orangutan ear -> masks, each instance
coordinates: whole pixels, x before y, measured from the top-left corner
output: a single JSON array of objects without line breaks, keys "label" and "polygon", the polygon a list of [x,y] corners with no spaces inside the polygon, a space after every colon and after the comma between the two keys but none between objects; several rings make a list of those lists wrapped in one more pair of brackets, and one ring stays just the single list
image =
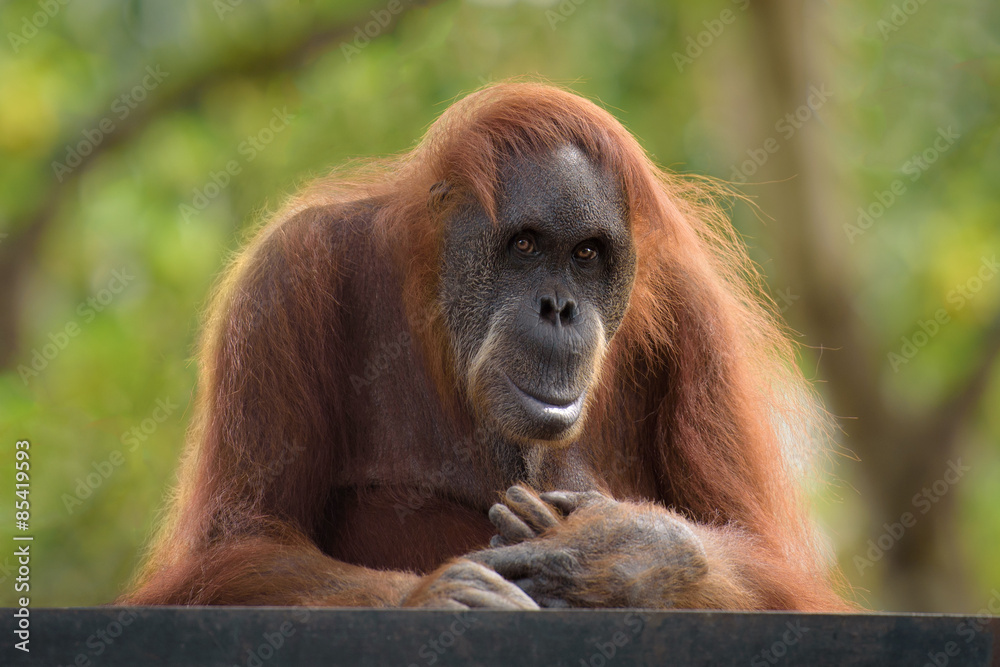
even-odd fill
[{"label": "orangutan ear", "polygon": [[429,190],[428,207],[433,214],[444,208],[448,196],[452,189],[450,184],[444,179],[433,184]]}]

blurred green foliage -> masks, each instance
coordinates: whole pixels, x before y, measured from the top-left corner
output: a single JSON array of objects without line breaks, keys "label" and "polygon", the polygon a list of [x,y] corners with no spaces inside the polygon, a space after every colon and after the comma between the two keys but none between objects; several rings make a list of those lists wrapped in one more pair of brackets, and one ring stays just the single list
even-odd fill
[{"label": "blurred green foliage", "polygon": [[[390,2],[229,2],[106,0],[68,3],[15,0],[0,6],[0,219],[0,251],[54,207],[17,285],[15,308],[1,315],[16,322],[16,347],[0,381],[0,543],[10,545],[14,440],[28,438],[32,444],[33,605],[87,605],[111,601],[127,580],[169,490],[191,412],[196,376],[193,354],[202,310],[212,285],[249,229],[304,181],[354,157],[394,153],[409,148],[451,100],[488,82],[511,76],[536,75],[568,86],[610,108],[660,163],[677,170],[729,179],[749,148],[742,103],[761,92],[733,64],[753,57],[743,3],[567,0],[406,3],[396,25],[364,43],[354,31],[379,18]],[[987,0],[928,3],[884,36],[894,3],[867,0],[829,8],[822,34],[802,36],[831,43],[823,64],[833,96],[815,118],[828,141],[845,225],[902,176],[908,191],[848,247],[844,275],[860,277],[852,306],[890,352],[945,303],[948,293],[1000,247],[1000,123],[1000,8]],[[970,425],[963,460],[976,464],[957,492],[957,531],[972,590],[961,606],[975,612],[1000,582],[1000,391],[995,375]],[[998,311],[999,280],[986,283],[916,357],[896,373],[883,363],[887,402],[930,402],[976,361],[974,341]],[[871,536],[857,518],[869,510],[866,495],[851,485],[857,465],[837,462],[837,482],[824,492],[819,508],[850,580],[874,593],[867,602],[879,606],[878,583],[858,576],[851,559]],[[766,240],[772,229],[747,206],[738,205],[733,217],[767,276],[779,275],[783,257]],[[902,166],[950,126],[961,135],[915,182],[907,179]],[[727,9],[736,18],[690,62],[678,67],[676,55]],[[0,605],[13,603],[10,548],[0,550]],[[63,338],[66,343],[36,375],[17,370]],[[52,163],[71,164],[90,144],[100,157],[68,172]],[[59,9],[27,38],[43,5]],[[292,116],[280,131],[264,132],[277,113]],[[818,352],[807,350],[802,363],[811,375]],[[117,294],[113,271],[131,277]],[[795,286],[771,281],[775,292]]]}]

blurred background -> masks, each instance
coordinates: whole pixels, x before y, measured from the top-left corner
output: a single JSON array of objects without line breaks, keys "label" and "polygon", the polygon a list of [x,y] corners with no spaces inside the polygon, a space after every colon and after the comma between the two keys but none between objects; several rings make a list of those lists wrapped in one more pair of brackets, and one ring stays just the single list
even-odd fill
[{"label": "blurred background", "polygon": [[[816,512],[858,601],[872,609],[977,612],[1000,595],[1000,198],[1000,4],[989,0],[862,0],[855,2],[713,0],[697,3],[656,0],[369,0],[325,2],[205,0],[10,0],[0,7],[0,253],[0,543],[11,544],[15,440],[31,440],[32,605],[89,605],[111,601],[128,580],[173,480],[195,389],[194,347],[207,292],[250,229],[302,183],[351,158],[404,151],[452,100],[492,81],[527,74],[565,85],[609,108],[664,167],[733,182],[757,207],[733,200],[729,212],[767,280],[771,295],[801,344],[801,364],[838,420],[837,449],[820,465],[825,481],[814,489]],[[13,604],[14,558],[6,547],[0,556],[0,605]]]}]

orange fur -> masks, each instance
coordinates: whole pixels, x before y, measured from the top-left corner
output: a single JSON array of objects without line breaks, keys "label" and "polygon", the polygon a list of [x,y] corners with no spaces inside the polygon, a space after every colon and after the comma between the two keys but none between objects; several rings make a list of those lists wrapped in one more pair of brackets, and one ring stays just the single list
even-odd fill
[{"label": "orange fur", "polygon": [[[494,212],[501,159],[573,143],[620,180],[637,249],[637,277],[625,320],[609,347],[582,437],[567,450],[552,453],[539,486],[554,485],[565,479],[588,479],[619,498],[657,501],[696,523],[705,543],[710,571],[724,574],[690,606],[820,609],[840,607],[783,454],[783,437],[805,443],[824,427],[823,416],[795,365],[792,345],[760,295],[760,279],[712,197],[713,189],[698,180],[680,178],[655,166],[632,135],[605,110],[565,90],[530,82],[490,86],[451,105],[412,151],[391,160],[368,163],[318,181],[271,219],[233,265],[215,297],[202,346],[198,408],[172,511],[132,592],[124,601],[154,603],[264,603],[397,604],[415,577],[381,572],[366,565],[404,560],[408,544],[377,523],[351,523],[376,496],[391,504],[395,488],[418,483],[451,459],[444,442],[467,439],[475,426],[460,400],[436,299],[442,210],[428,205],[430,186],[443,180]],[[409,333],[416,343],[384,378],[416,396],[410,424],[396,434],[413,444],[392,460],[392,443],[359,441],[357,433],[382,433],[370,405],[360,401],[347,379],[368,342],[358,333],[357,285],[365,285],[372,306],[385,310],[384,327]],[[465,499],[463,507],[485,508],[507,482],[473,441],[471,465],[436,487],[437,497]],[[442,509],[420,529],[437,531],[449,552],[482,528],[474,517],[453,526]],[[358,492],[356,515],[340,509],[333,491],[369,485],[375,497]],[[272,463],[297,447],[304,451],[285,465],[276,479],[267,472]],[[367,532],[372,543],[346,547],[336,537]]]}]

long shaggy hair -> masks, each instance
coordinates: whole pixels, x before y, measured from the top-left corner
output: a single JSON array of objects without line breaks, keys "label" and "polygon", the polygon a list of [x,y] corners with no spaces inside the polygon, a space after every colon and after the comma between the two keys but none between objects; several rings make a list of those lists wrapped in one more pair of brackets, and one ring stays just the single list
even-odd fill
[{"label": "long shaggy hair", "polygon": [[[202,389],[173,514],[156,543],[150,569],[174,561],[196,541],[188,526],[203,525],[204,504],[220,506],[205,495],[220,492],[212,482],[219,438],[210,437],[219,394],[218,359],[224,355],[234,302],[242,297],[241,287],[270,259],[266,247],[272,240],[301,252],[301,242],[289,238],[288,222],[304,211],[321,207],[348,215],[363,204],[374,207],[371,222],[376,239],[403,270],[408,325],[422,345],[428,373],[436,382],[444,403],[453,399],[458,382],[436,299],[443,217],[449,207],[429,205],[435,183],[446,182],[449,190],[473,197],[494,216],[503,161],[572,143],[620,182],[637,251],[637,275],[625,318],[604,359],[600,385],[588,410],[583,440],[605,443],[588,451],[597,470],[615,464],[620,450],[658,471],[655,483],[659,499],[696,521],[714,525],[736,524],[755,536],[759,558],[772,562],[775,575],[796,590],[798,608],[831,607],[827,577],[789,462],[789,452],[805,452],[828,431],[827,419],[795,364],[795,350],[762,289],[762,281],[717,202],[720,189],[704,179],[680,177],[658,167],[617,119],[595,104],[551,85],[515,82],[492,85],[455,102],[430,127],[425,137],[410,151],[392,159],[356,164],[315,182],[267,222],[218,288],[202,345]],[[324,397],[301,394],[294,409],[306,424],[328,409]],[[271,514],[251,498],[228,497],[242,516],[264,520]],[[636,472],[629,467],[608,481],[608,492],[629,495]],[[310,377],[318,372],[290,356],[284,375]],[[297,335],[288,321],[260,322],[279,338]],[[318,366],[333,353],[328,350],[310,361]],[[327,377],[324,381],[346,383],[344,378]],[[302,301],[322,301],[313,294]]]}]

